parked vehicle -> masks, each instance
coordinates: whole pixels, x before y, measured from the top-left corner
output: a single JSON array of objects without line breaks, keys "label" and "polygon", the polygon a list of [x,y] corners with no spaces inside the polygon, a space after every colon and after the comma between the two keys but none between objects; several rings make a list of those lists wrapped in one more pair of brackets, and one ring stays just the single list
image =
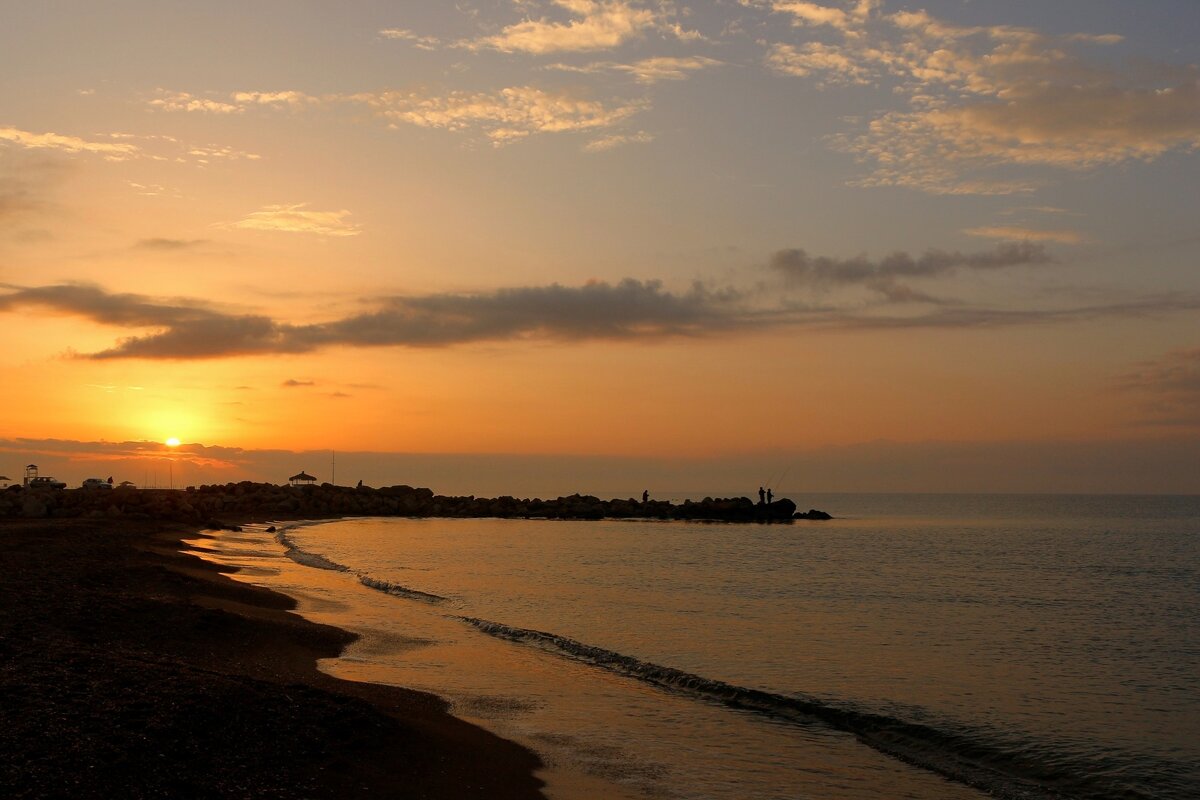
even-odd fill
[{"label": "parked vehicle", "polygon": [[99,489],[110,490],[113,488],[111,484],[104,479],[96,478],[88,478],[83,481],[81,488],[86,489]]},{"label": "parked vehicle", "polygon": [[27,488],[32,490],[37,489],[66,489],[66,483],[47,476],[37,476],[31,478],[27,484]]}]

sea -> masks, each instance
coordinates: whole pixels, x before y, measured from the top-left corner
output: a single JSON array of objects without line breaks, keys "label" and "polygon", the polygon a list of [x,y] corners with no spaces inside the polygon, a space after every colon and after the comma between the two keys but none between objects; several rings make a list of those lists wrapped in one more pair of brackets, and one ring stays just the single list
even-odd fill
[{"label": "sea", "polygon": [[[232,577],[290,594],[304,617],[353,631],[360,638],[319,668],[338,677],[421,689],[446,698],[453,713],[538,752],[549,798],[660,798],[699,800],[922,798],[1200,798],[1200,496],[1144,496],[814,494],[784,493],[804,509],[815,507],[835,515],[830,521],[752,524],[636,520],[446,519],[362,518],[256,526],[194,543],[200,556],[240,569]],[[697,491],[655,499],[703,499]]]}]

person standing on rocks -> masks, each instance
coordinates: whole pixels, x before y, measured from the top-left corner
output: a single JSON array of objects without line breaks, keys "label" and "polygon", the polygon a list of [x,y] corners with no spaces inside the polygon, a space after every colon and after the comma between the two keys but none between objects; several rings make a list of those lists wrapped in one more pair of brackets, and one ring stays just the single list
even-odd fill
[{"label": "person standing on rocks", "polygon": [[760,486],[758,491],[759,499],[759,504],[761,505],[765,503],[765,496],[766,494],[764,488]]},{"label": "person standing on rocks", "polygon": [[642,496],[642,501],[643,505],[647,503],[648,501],[648,490],[644,490]]}]

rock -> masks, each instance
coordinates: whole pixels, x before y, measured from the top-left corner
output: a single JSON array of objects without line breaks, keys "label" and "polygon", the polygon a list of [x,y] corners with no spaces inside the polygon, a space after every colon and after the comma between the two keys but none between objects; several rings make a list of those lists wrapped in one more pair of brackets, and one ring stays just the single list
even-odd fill
[{"label": "rock", "polygon": [[22,506],[22,516],[29,518],[43,518],[48,516],[48,509],[46,504],[39,496],[31,495],[26,497]]}]

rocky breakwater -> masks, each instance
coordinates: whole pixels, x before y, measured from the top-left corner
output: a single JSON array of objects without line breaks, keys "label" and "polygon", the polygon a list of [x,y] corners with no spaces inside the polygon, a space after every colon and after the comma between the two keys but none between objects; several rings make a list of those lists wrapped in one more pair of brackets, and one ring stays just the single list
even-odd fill
[{"label": "rocky breakwater", "polygon": [[400,485],[380,488],[335,486],[330,484],[296,487],[244,481],[176,490],[119,488],[115,489],[26,490],[16,486],[0,493],[0,517],[156,519],[222,526],[221,520],[309,519],[347,516],[480,517],[575,519],[634,518],[744,522],[778,522],[796,519],[831,519],[828,514],[815,510],[797,514],[795,503],[784,498],[769,504],[756,504],[747,498],[707,498],[677,505],[666,501],[602,500],[594,496],[577,494],[553,499],[486,498],[435,495],[430,489]]}]

